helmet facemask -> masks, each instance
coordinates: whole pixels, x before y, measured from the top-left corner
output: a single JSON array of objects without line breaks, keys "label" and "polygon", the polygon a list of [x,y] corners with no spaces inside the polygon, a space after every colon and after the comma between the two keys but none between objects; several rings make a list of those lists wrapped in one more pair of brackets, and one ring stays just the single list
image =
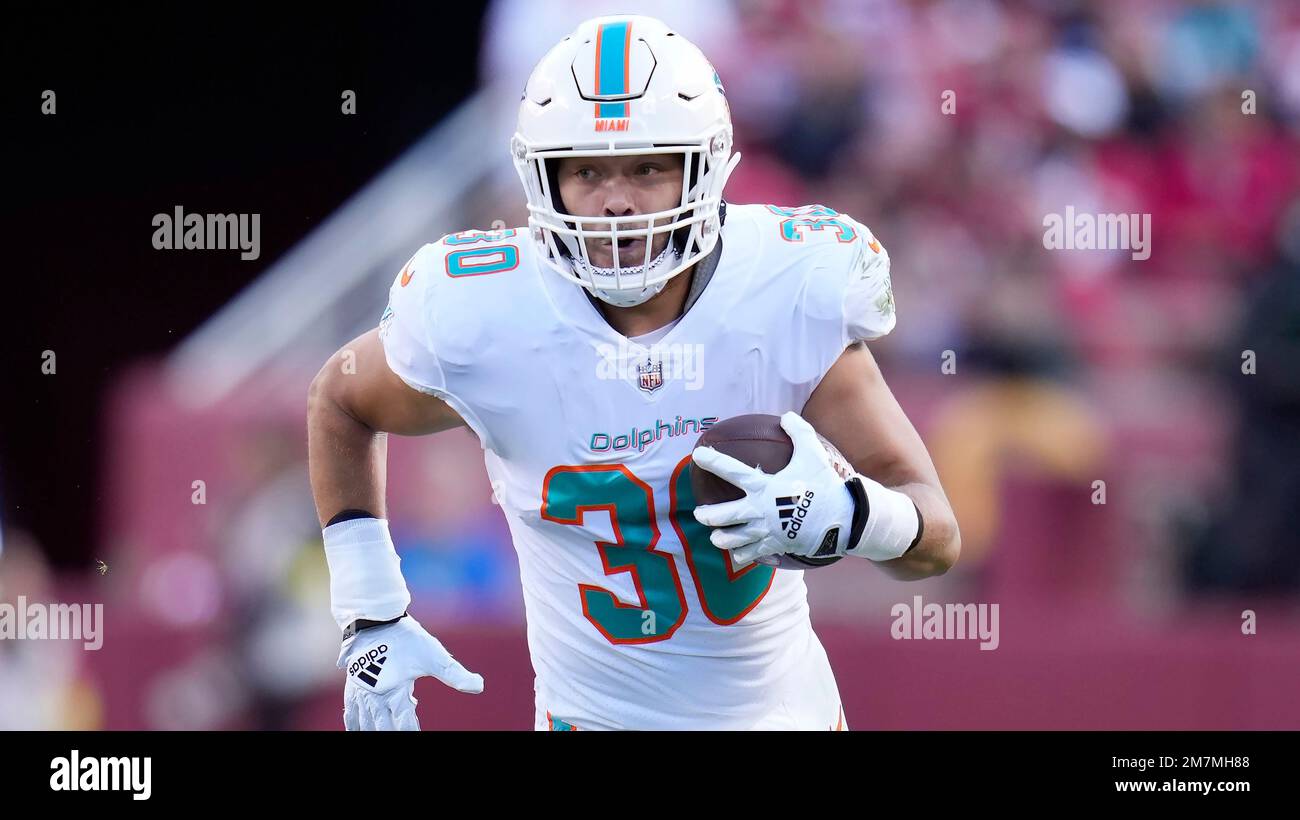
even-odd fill
[{"label": "helmet facemask", "polygon": [[[528,195],[529,225],[534,237],[544,248],[543,260],[561,275],[591,291],[598,298],[619,308],[639,304],[659,293],[671,278],[686,270],[712,250],[720,230],[719,212],[723,188],[740,155],[731,155],[729,133],[722,130],[697,144],[675,145],[525,149],[519,139],[515,144],[516,164]],[[556,189],[555,169],[562,158],[656,155],[677,154],[683,158],[681,195],[676,207],[656,212],[613,217],[575,215],[565,209]],[[642,239],[644,252],[638,264],[624,265],[616,248],[619,239]],[[588,251],[588,240],[613,242],[612,267],[595,266]],[[656,253],[656,241],[667,234],[668,242]]]}]

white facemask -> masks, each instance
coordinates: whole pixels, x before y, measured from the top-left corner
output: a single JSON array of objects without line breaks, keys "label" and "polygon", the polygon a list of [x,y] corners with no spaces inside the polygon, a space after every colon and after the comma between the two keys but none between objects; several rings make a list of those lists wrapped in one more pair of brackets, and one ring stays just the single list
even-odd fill
[{"label": "white facemask", "polygon": [[[589,283],[591,292],[602,301],[617,307],[629,307],[641,304],[661,292],[668,283],[668,279],[643,287],[625,287],[621,289],[612,287],[616,281],[615,268],[594,266],[580,259],[573,259],[574,273],[583,281]],[[680,256],[673,242],[669,241],[657,257],[645,265],[619,267],[619,275],[625,283],[630,280],[639,281],[653,277],[657,272],[669,269],[678,263]]]}]

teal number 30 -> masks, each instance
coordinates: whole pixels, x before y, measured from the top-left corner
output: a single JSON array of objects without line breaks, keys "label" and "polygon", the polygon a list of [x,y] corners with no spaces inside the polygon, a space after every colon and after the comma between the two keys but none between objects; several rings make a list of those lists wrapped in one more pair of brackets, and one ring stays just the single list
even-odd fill
[{"label": "teal number 30", "polygon": [[448,252],[446,256],[446,274],[453,278],[498,273],[515,269],[519,263],[518,245],[501,243],[506,239],[515,237],[518,232],[514,229],[491,231],[472,230],[446,236],[442,243],[454,247],[486,243],[485,247],[459,249]]},{"label": "teal number 30", "polygon": [[[616,540],[595,543],[607,576],[628,572],[637,595],[636,603],[623,602],[615,593],[596,584],[577,584],[584,617],[613,644],[650,643],[669,639],[685,619],[689,607],[673,555],[656,549],[662,532],[656,516],[653,489],[622,464],[555,467],[548,472],[543,483],[541,517],[562,525],[581,525],[587,511],[608,511]],[[696,521],[692,513],[696,504],[690,488],[690,456],[676,465],[669,487],[668,521],[682,544],[692,580],[707,618],[721,625],[733,624],[754,608],[770,588],[775,569],[754,563],[736,572],[728,557],[708,540],[709,529]]]}]

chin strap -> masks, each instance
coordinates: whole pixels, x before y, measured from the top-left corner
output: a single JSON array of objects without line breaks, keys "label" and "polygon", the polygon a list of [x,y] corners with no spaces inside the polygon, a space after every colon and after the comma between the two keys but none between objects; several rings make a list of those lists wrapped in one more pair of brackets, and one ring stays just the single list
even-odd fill
[{"label": "chin strap", "polygon": [[[692,281],[683,308],[683,314],[691,308],[701,295],[710,281],[720,262],[723,242],[720,236],[713,250],[703,259],[696,263],[691,273]],[[594,294],[592,289],[583,288],[584,292],[594,305],[599,298]],[[666,282],[659,286],[660,291]],[[608,300],[601,300],[609,304]]]},{"label": "chin strap", "polygon": [[[594,281],[589,282],[588,296],[618,307],[629,307],[643,303],[662,291],[668,280],[645,287],[633,294],[625,290],[598,287]],[[720,231],[714,246],[707,256],[695,263],[692,284],[688,293],[683,312],[691,307],[701,294],[711,278],[719,262],[722,244]],[[635,276],[647,269],[646,279],[658,269],[669,264],[674,264],[684,251],[684,247],[679,247],[677,242],[670,240],[657,257],[646,265],[626,268],[629,275]],[[589,278],[593,280],[596,276],[615,277],[615,268],[597,267],[583,260],[569,257],[574,268],[584,267]],[[720,200],[718,212],[720,228],[726,224],[727,203]]]},{"label": "chin strap", "polygon": [[[591,291],[596,297],[607,303],[620,307],[629,307],[643,303],[663,290],[668,280],[645,286],[637,290],[602,287],[596,283],[598,278],[615,279],[615,271],[614,267],[599,267],[583,261],[577,261],[575,265],[581,265],[585,270]],[[627,278],[642,276],[647,278],[661,268],[676,264],[679,256],[673,244],[669,242],[661,252],[649,264],[619,268],[619,273]]]}]

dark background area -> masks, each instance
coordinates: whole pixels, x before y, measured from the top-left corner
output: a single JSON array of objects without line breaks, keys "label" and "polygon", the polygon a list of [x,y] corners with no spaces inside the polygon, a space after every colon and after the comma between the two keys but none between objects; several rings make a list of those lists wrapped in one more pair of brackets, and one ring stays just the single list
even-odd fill
[{"label": "dark background area", "polygon": [[[104,393],[122,367],[139,358],[164,354],[319,223],[467,95],[475,85],[482,10],[475,4],[283,8],[220,6],[37,8],[10,9],[0,40],[3,44],[4,212],[7,257],[0,300],[6,306],[0,383],[0,495],[5,523],[32,531],[56,567],[82,563],[92,557],[104,472],[98,439]],[[261,257],[243,262],[237,252],[192,254],[153,249],[151,218],[180,204],[187,212],[261,213]],[[357,92],[357,114],[345,117],[340,110],[343,89]],[[42,350],[56,352],[57,374],[41,374]],[[57,114],[41,115],[44,89],[56,91]]]}]

